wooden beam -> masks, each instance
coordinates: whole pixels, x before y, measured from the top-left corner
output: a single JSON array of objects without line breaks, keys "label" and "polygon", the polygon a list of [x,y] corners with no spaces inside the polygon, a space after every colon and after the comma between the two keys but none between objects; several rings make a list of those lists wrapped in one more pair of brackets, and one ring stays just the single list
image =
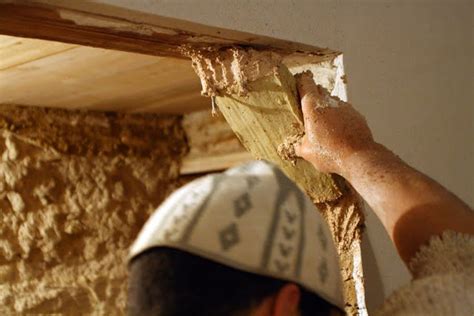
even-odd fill
[{"label": "wooden beam", "polygon": [[302,51],[322,55],[328,55],[336,53],[328,49],[323,49],[313,46],[214,27],[206,26],[181,20],[163,17],[153,14],[147,14],[104,4],[82,1],[23,1],[15,2],[0,0],[0,34],[43,39],[104,48],[154,55],[186,58],[181,51],[182,46],[190,46],[195,48],[211,46],[230,46],[234,45],[251,46],[256,48],[277,50],[289,52]]},{"label": "wooden beam", "polygon": [[299,105],[294,77],[284,65],[280,65],[272,76],[266,76],[254,82],[248,83],[247,88],[248,92],[244,97],[237,94],[220,96],[216,98],[218,107],[244,146],[258,159],[264,159],[277,165],[317,203],[332,201],[341,196],[341,192],[332,176],[319,172],[309,163],[303,160],[298,160],[294,163],[282,159],[278,151],[278,147],[285,142],[288,137],[303,133],[304,129],[302,116]]},{"label": "wooden beam", "polygon": [[[77,25],[74,21],[61,17],[60,9],[49,7],[43,7],[32,5],[28,5],[5,3],[0,5],[0,33],[8,35],[43,39],[111,49],[155,55],[159,55],[181,57],[181,55],[177,50],[179,43],[178,38],[166,37],[156,33],[153,37],[141,34],[125,31],[115,30],[112,28]],[[94,17],[99,20],[104,17]],[[84,14],[86,20],[89,15]]]},{"label": "wooden beam", "polygon": [[189,147],[189,153],[183,158],[180,171],[180,175],[187,175],[221,171],[234,166],[253,160],[252,155],[243,147],[233,131],[222,115],[212,115],[210,109],[206,110],[189,113],[184,116],[182,124],[185,131]]},{"label": "wooden beam", "polygon": [[192,156],[188,156],[183,158],[181,167],[180,172],[181,175],[185,175],[205,173],[222,171],[224,170],[238,165],[253,160],[253,156],[249,152],[245,151],[238,152],[225,154],[209,155],[200,157]]},{"label": "wooden beam", "polygon": [[0,81],[1,85],[0,104],[11,104],[72,109],[84,109],[104,111],[182,113],[197,109],[210,108],[210,100],[201,97],[199,80],[196,76],[189,60],[154,56],[53,42],[35,39],[29,39],[0,35]]}]

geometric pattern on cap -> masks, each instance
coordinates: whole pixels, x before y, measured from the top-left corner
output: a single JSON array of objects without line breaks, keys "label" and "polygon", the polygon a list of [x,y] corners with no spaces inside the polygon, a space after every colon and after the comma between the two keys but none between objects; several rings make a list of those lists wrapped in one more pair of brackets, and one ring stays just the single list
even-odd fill
[{"label": "geometric pattern on cap", "polygon": [[301,285],[337,306],[343,309],[343,304],[337,255],[329,230],[323,219],[303,192],[276,167],[264,161],[256,161],[196,180],[179,189],[166,200],[149,219],[132,246],[130,254],[131,258],[152,247],[164,246],[177,248],[229,266],[238,269],[294,282]]}]

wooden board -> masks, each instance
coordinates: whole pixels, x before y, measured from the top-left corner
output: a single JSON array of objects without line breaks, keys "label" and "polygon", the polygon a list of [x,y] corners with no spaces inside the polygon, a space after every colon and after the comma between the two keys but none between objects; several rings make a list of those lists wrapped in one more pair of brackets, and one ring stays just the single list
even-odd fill
[{"label": "wooden board", "polygon": [[332,50],[320,48],[314,46],[242,32],[213,27],[181,20],[163,17],[155,14],[148,14],[96,1],[43,0],[29,1],[16,1],[0,0],[0,34],[60,41],[69,43],[163,56],[171,56],[184,58],[180,49],[184,44],[198,48],[213,45],[222,46],[241,45],[272,49],[290,52],[296,51],[317,53],[323,55],[336,53]]},{"label": "wooden board", "polygon": [[161,57],[74,45],[48,41],[4,36],[0,36],[0,104],[12,104],[79,109],[108,110],[133,112],[140,111],[180,113],[210,107],[210,101],[200,96],[200,84],[188,60]]},{"label": "wooden board", "polygon": [[247,88],[249,92],[245,96],[233,95],[227,95],[216,97],[218,107],[241,142],[257,159],[264,159],[277,165],[285,172],[287,176],[300,186],[314,201],[319,203],[336,200],[342,195],[331,175],[320,173],[308,162],[303,160],[297,160],[296,165],[281,158],[277,151],[279,145],[283,143],[287,137],[301,133],[303,129],[303,120],[299,105],[294,77],[284,65],[280,65],[275,74],[264,77],[254,82],[248,83]]},{"label": "wooden board", "polygon": [[212,114],[210,109],[191,113],[184,115],[183,122],[183,127],[186,133],[189,147],[189,152],[183,159],[180,172],[184,175],[220,171],[253,160],[252,155],[243,147],[233,131],[220,113]]}]

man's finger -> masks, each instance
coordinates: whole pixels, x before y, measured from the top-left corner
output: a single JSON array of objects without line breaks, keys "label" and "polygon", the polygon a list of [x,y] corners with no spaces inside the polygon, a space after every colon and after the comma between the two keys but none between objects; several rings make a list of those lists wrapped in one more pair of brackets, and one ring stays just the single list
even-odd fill
[{"label": "man's finger", "polygon": [[307,71],[296,75],[297,85],[298,92],[301,99],[301,106],[305,123],[305,128],[307,132],[311,127],[312,122],[315,115],[315,110],[317,106],[318,98],[320,97],[320,93],[317,86],[314,82],[311,72]]}]

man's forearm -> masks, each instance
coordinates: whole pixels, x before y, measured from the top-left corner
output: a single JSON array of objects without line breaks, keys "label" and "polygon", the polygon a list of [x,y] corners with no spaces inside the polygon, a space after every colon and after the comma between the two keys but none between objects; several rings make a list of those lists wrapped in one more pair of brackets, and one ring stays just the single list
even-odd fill
[{"label": "man's forearm", "polygon": [[304,73],[297,77],[298,89],[300,95],[305,127],[305,135],[295,146],[296,154],[310,162],[320,171],[340,174],[350,182],[374,210],[382,222],[404,261],[408,263],[421,246],[433,236],[440,234],[446,230],[474,234],[474,214],[468,206],[433,180],[405,164],[402,160],[382,145],[375,143],[371,132],[363,116],[350,105],[339,100],[332,99],[328,91],[315,84],[310,74]]},{"label": "man's forearm", "polygon": [[347,179],[376,213],[382,222],[397,248],[403,260],[408,263],[420,246],[428,241],[432,235],[439,234],[448,229],[461,232],[474,234],[474,216],[469,207],[454,195],[430,178],[410,167],[394,154],[381,145],[375,144],[373,148],[350,155],[341,165],[340,174]]}]

